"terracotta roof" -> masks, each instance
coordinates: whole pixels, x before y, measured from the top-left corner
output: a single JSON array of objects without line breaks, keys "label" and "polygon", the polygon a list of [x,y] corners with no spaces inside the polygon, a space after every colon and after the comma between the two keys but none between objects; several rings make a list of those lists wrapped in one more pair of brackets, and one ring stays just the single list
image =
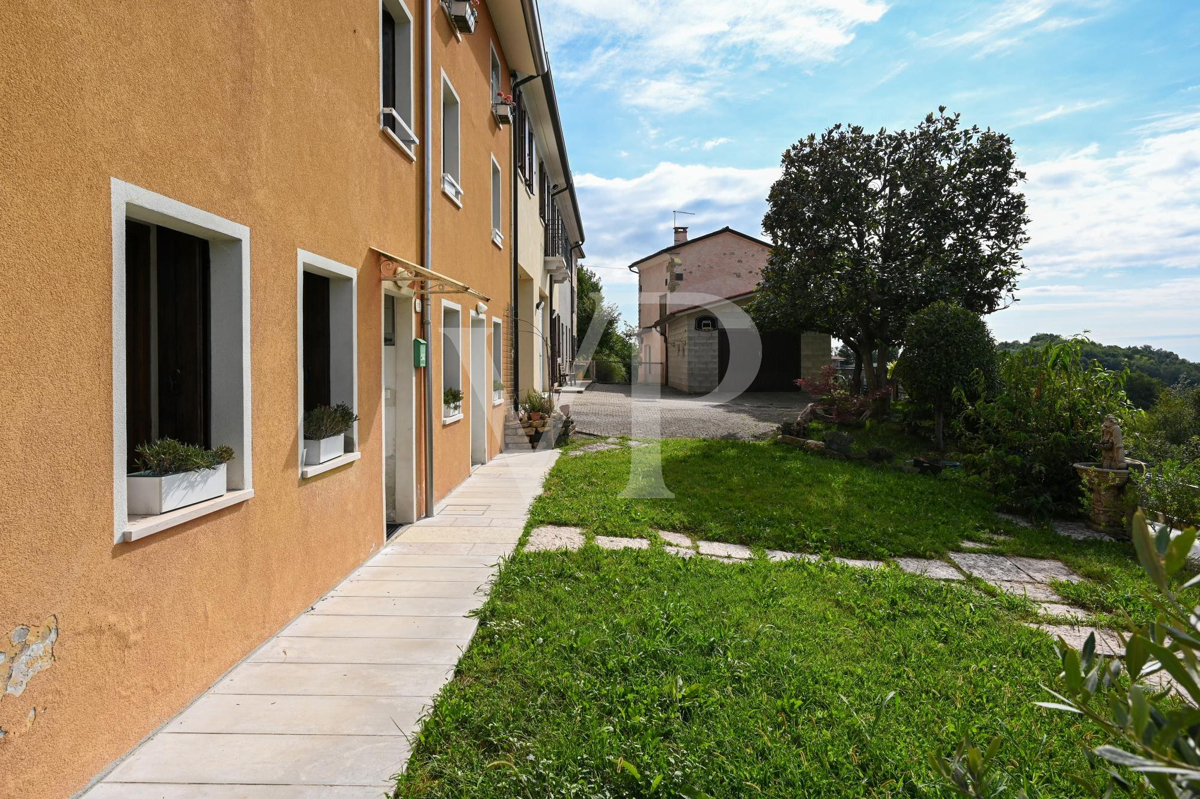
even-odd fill
[{"label": "terracotta roof", "polygon": [[752,242],[760,244],[770,249],[773,245],[768,242],[741,232],[727,226],[678,244],[674,244],[632,263],[628,267],[630,271],[635,271],[634,267],[667,253],[681,249],[695,243],[726,233],[731,233]]}]

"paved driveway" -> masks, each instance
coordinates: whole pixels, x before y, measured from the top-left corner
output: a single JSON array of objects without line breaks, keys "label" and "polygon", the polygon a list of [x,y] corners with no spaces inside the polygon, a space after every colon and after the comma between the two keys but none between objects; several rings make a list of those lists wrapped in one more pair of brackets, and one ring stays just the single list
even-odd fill
[{"label": "paved driveway", "polygon": [[665,386],[661,387],[661,397],[655,401],[633,399],[630,386],[593,384],[582,394],[563,394],[559,401],[561,405],[569,405],[579,432],[605,436],[634,434],[632,422],[634,414],[659,414],[662,437],[730,438],[747,439],[770,434],[782,421],[792,421],[811,399],[808,395],[797,392],[781,393],[746,393],[724,402],[683,393]]}]

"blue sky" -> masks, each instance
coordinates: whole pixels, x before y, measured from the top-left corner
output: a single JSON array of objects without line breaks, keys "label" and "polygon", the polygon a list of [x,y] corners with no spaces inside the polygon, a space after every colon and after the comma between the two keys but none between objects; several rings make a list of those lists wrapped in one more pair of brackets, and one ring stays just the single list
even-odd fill
[{"label": "blue sky", "polygon": [[542,0],[542,11],[587,232],[588,265],[596,270],[627,320],[634,320],[636,283],[625,265],[670,243],[671,210],[689,210],[693,235],[728,225],[759,235],[767,190],[778,173],[779,156],[792,141],[840,122],[892,128],[909,127],[940,105],[962,113],[965,122],[1008,132],[1015,141],[1032,218],[1017,306],[988,318],[998,339],[1025,338],[1036,332],[1071,334],[1086,330],[1104,343],[1152,344],[1200,361],[1200,3],[1178,0]]}]

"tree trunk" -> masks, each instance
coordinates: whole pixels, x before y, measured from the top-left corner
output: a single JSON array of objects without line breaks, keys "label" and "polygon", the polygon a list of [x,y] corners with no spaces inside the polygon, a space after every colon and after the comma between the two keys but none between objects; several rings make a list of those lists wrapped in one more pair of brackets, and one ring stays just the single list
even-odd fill
[{"label": "tree trunk", "polygon": [[878,391],[881,395],[876,399],[875,412],[876,418],[882,418],[890,411],[891,392],[883,393],[889,387],[888,372],[888,361],[890,354],[889,346],[884,343],[879,346],[878,355],[878,360],[875,372],[876,380],[872,387],[874,391]]},{"label": "tree trunk", "polygon": [[855,347],[851,346],[852,351],[855,353],[855,364],[852,386],[854,395],[862,394],[863,386],[863,358],[861,354]]},{"label": "tree trunk", "polygon": [[940,403],[935,409],[935,437],[938,454],[944,453],[944,412]]}]

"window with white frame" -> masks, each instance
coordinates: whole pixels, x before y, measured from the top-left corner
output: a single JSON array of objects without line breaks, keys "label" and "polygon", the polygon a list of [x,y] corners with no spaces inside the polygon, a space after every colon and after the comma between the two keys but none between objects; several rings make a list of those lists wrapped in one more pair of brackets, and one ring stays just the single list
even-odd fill
[{"label": "window with white frame", "polygon": [[[298,251],[298,343],[301,476],[310,477],[349,462],[357,452],[357,423],[340,432],[328,431],[328,436],[306,429],[321,426],[322,419],[338,415],[334,410],[344,405],[353,414],[357,414],[357,357],[356,346],[357,314],[357,270],[310,252]],[[305,424],[311,419],[314,425]]]},{"label": "window with white frame", "polygon": [[502,246],[503,240],[502,228],[503,224],[503,191],[501,167],[494,157],[491,157],[491,214],[492,236],[493,242],[498,246]]},{"label": "window with white frame", "polygon": [[462,196],[461,165],[461,142],[460,137],[461,105],[459,97],[447,78],[443,74],[442,89],[442,150],[443,190],[457,204],[461,207]]},{"label": "window with white frame", "polygon": [[492,378],[493,400],[494,404],[502,403],[504,396],[503,356],[504,348],[501,319],[496,318],[492,319]]},{"label": "window with white frame", "polygon": [[494,45],[491,48],[491,67],[490,71],[491,93],[491,102],[494,103],[499,100],[500,96],[504,93],[502,77],[502,70],[499,58],[497,54]]},{"label": "window with white frame", "polygon": [[[249,228],[114,178],[111,182],[113,277],[113,366],[114,542],[134,541],[252,497],[252,479],[249,346]],[[167,486],[174,474],[142,472],[137,447],[166,438],[211,450],[230,446],[234,456],[220,468],[178,473],[197,476],[177,491]]]},{"label": "window with white frame", "polygon": [[462,418],[463,413],[462,366],[462,315],[461,306],[443,299],[442,310],[442,355],[443,421],[447,423]]},{"label": "window with white frame", "polygon": [[413,131],[413,18],[402,0],[381,0],[381,127],[400,146],[411,155],[411,147],[419,143]]}]

